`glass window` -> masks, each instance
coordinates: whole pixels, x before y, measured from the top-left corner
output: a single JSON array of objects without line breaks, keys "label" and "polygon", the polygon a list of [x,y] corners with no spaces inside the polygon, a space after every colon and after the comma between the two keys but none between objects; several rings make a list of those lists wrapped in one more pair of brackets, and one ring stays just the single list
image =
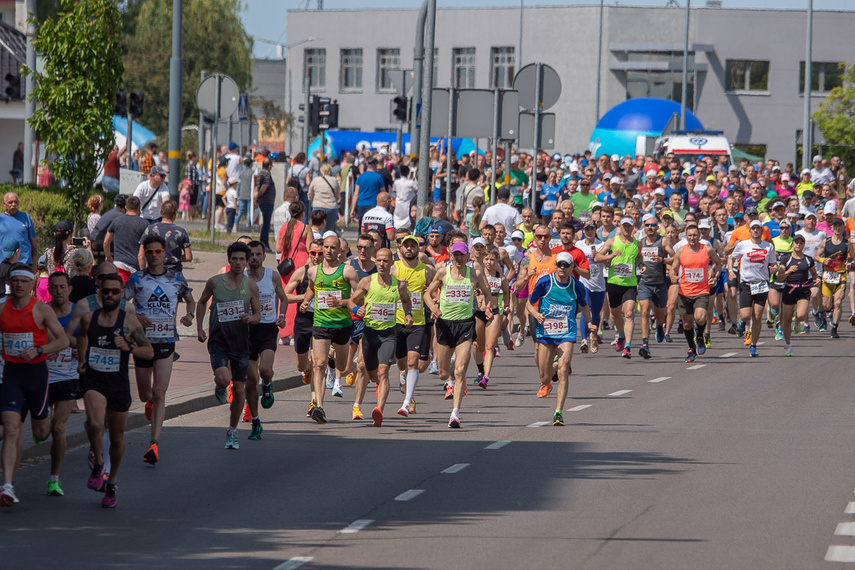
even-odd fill
[{"label": "glass window", "polygon": [[322,48],[317,48],[313,49],[304,49],[304,80],[308,77],[311,91],[323,91],[325,88],[325,60],[326,50]]},{"label": "glass window", "polygon": [[726,60],[726,74],[725,81],[727,91],[768,91],[769,61]]},{"label": "glass window", "polygon": [[[682,87],[682,73],[673,71],[626,71],[626,98],[654,97],[669,99],[680,103]],[[690,110],[694,108],[694,73],[688,73],[687,106]]]},{"label": "glass window", "polygon": [[475,47],[470,48],[454,48],[453,53],[453,86],[456,88],[475,88]]},{"label": "glass window", "polygon": [[378,91],[394,92],[394,86],[387,76],[386,71],[388,70],[401,68],[400,59],[400,49],[383,48],[377,50],[377,78],[376,83]]},{"label": "glass window", "polygon": [[[842,87],[843,83],[844,65],[836,62],[813,62],[811,66],[811,93],[826,93],[837,87]],[[799,74],[799,93],[804,93],[804,81],[805,63],[800,61]]]},{"label": "glass window", "polygon": [[340,86],[341,90],[357,90],[362,88],[363,58],[363,53],[362,49],[341,49],[341,71]]},{"label": "glass window", "polygon": [[515,56],[514,47],[495,47],[491,49],[491,86],[497,88],[508,89],[512,87],[515,70]]}]

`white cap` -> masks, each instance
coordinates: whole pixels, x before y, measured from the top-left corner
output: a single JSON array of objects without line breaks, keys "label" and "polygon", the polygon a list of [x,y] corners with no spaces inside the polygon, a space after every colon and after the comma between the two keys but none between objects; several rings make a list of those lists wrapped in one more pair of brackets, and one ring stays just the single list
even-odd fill
[{"label": "white cap", "polygon": [[805,218],[810,217],[814,217],[815,219],[817,218],[817,214],[816,213],[812,211],[808,211],[805,215]]},{"label": "white cap", "polygon": [[570,173],[571,172],[579,172],[579,168],[577,164],[575,163],[571,163],[569,166]]},{"label": "white cap", "polygon": [[711,229],[711,224],[709,219],[707,218],[700,220],[698,223],[698,228],[701,229]]},{"label": "white cap", "polygon": [[603,205],[600,201],[592,203],[591,208],[592,212],[597,209],[601,209],[603,206]]},{"label": "white cap", "polygon": [[651,213],[647,213],[649,214],[645,214],[642,218],[642,222],[646,222],[649,220],[656,220],[658,224],[658,221],[655,215]]},{"label": "white cap", "polygon": [[761,222],[758,220],[753,220],[749,223],[749,227],[762,226],[762,222]]},{"label": "white cap", "polygon": [[322,234],[322,239],[325,239],[329,237],[338,237],[336,233],[334,231],[330,230]]},{"label": "white cap", "polygon": [[813,158],[813,162],[817,162],[822,160],[822,156],[820,155],[815,155]]},{"label": "white cap", "polygon": [[663,195],[663,197],[666,193],[664,189],[660,187],[661,188],[656,188],[653,193],[655,195]]},{"label": "white cap", "polygon": [[611,161],[615,161],[615,162],[619,161],[620,158],[618,154],[614,154],[610,156],[611,160]]},{"label": "white cap", "polygon": [[634,221],[632,218],[628,217],[625,217],[621,219],[621,225],[627,224],[632,225],[634,225]]},{"label": "white cap", "polygon": [[513,239],[519,239],[523,240],[525,239],[525,235],[523,231],[519,230],[514,230],[511,235],[512,240]]},{"label": "white cap", "polygon": [[569,263],[573,266],[574,262],[572,256],[569,252],[564,251],[559,253],[556,257],[556,263],[563,261]]},{"label": "white cap", "polygon": [[620,185],[622,181],[621,180],[620,178],[616,177],[612,177],[610,181],[610,184],[615,184]]},{"label": "white cap", "polygon": [[512,155],[510,158],[510,162],[511,164],[519,162],[519,156],[517,155]]},{"label": "white cap", "polygon": [[486,247],[486,241],[483,237],[478,237],[473,240],[471,244],[473,248],[476,245],[481,245]]},{"label": "white cap", "polygon": [[658,175],[658,170],[654,169],[651,168],[645,172],[646,176],[650,177],[654,177]]},{"label": "white cap", "polygon": [[801,171],[801,175],[810,174],[810,169],[804,169]]},{"label": "white cap", "polygon": [[613,176],[611,172],[606,172],[602,177],[603,180],[611,179]]},{"label": "white cap", "polygon": [[825,204],[823,211],[825,215],[831,214],[833,215],[837,213],[837,210],[836,203],[832,201],[830,201]]}]

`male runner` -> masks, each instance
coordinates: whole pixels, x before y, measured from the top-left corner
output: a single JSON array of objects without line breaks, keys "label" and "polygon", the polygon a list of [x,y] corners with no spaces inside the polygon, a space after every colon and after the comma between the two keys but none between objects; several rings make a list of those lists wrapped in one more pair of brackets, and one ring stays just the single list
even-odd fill
[{"label": "male runner", "polygon": [[589,220],[584,223],[583,228],[584,239],[577,241],[576,246],[585,253],[588,261],[590,275],[588,279],[582,277],[581,281],[587,292],[586,302],[589,307],[592,318],[591,324],[595,325],[593,332],[588,332],[589,328],[583,314],[580,324],[582,334],[587,335],[588,339],[583,339],[580,345],[580,352],[585,353],[589,350],[593,353],[597,353],[600,340],[598,333],[601,317],[601,313],[605,302],[606,292],[606,284],[603,265],[594,261],[597,252],[602,248],[603,242],[596,237],[596,224],[593,220]]},{"label": "male runner", "polygon": [[[239,449],[238,425],[245,400],[245,384],[247,377],[249,358],[249,326],[260,322],[261,317],[258,286],[244,272],[251,251],[247,244],[236,241],[227,247],[229,270],[225,273],[208,279],[197,303],[200,317],[197,321],[197,339],[203,343],[208,341],[208,350],[214,375],[216,399],[222,404],[227,403],[227,387],[232,384],[233,396],[230,406],[230,414],[225,449]],[[207,308],[210,299],[209,334],[204,332],[202,315]]]},{"label": "male runner", "polygon": [[[94,456],[93,467],[87,483],[87,488],[104,493],[101,507],[114,508],[117,504],[117,476],[125,449],[124,434],[131,400],[130,383],[128,369],[129,355],[133,354],[136,358],[154,359],[154,351],[140,323],[135,316],[122,310],[119,302],[124,292],[122,280],[117,276],[108,276],[101,280],[99,291],[102,307],[82,317],[77,335],[78,371],[81,375],[80,389],[85,401],[87,420],[87,433]],[[102,477],[106,471],[102,447],[102,432],[106,429],[110,439],[110,472],[106,482]]]},{"label": "male runner", "polygon": [[[326,387],[332,389],[332,395],[336,397],[343,397],[340,378],[345,377],[348,386],[356,382],[355,397],[355,406],[359,410],[367,387],[367,375],[363,359],[356,356],[361,353],[361,343],[365,326],[362,318],[352,313],[352,325],[347,362],[347,366],[343,372],[338,373],[333,369],[327,369]],[[363,233],[357,239],[357,251],[356,258],[345,262],[355,270],[358,281],[378,272],[374,261],[378,242],[368,233]]]},{"label": "male runner", "polygon": [[[521,262],[519,275],[513,289],[514,294],[523,295],[519,298],[517,307],[520,324],[520,334],[518,340],[525,338],[526,328],[528,322],[527,330],[536,342],[536,321],[530,314],[526,319],[526,301],[522,300],[528,298],[538,279],[544,275],[554,272],[555,254],[549,246],[551,234],[547,226],[538,226],[533,233],[535,246]],[[516,346],[522,345],[519,341]],[[539,350],[536,344],[535,351]]]},{"label": "male runner", "polygon": [[183,301],[186,305],[186,311],[180,323],[188,327],[192,325],[195,307],[192,291],[182,273],[165,268],[165,239],[158,235],[151,234],[143,238],[142,248],[145,256],[147,268],[132,275],[125,284],[125,297],[127,301],[133,300],[138,320],[143,327],[154,351],[154,359],[134,357],[135,374],[140,400],[145,403],[145,416],[151,423],[151,438],[150,445],[143,458],[146,463],[154,465],[159,461],[159,441],[165,414],[165,397],[171,377],[175,347],[178,337],[174,326],[179,302]]},{"label": "male runner", "polygon": [[842,305],[847,289],[846,277],[848,271],[852,269],[852,261],[855,257],[853,246],[844,236],[844,222],[840,217],[834,217],[831,222],[832,235],[826,238],[815,254],[814,259],[817,263],[822,264],[822,272],[821,276],[822,312],[832,313],[832,323],[830,337],[834,339],[839,338],[838,327],[842,314]]},{"label": "male runner", "polygon": [[[20,463],[20,451],[22,447],[22,425],[28,411],[31,415],[31,425],[34,438],[38,444],[46,440],[50,432],[48,389],[49,377],[46,361],[49,355],[60,352],[68,347],[68,340],[53,310],[33,295],[35,277],[30,265],[18,262],[11,266],[6,282],[10,291],[0,313],[0,332],[3,338],[2,353],[4,362],[3,383],[0,393],[0,415],[4,428],[2,459],[4,484],[0,494],[0,507],[7,507],[19,502],[13,487],[16,471]],[[54,339],[48,342],[48,331]]]},{"label": "male runner", "polygon": [[[301,372],[303,384],[308,385],[312,384],[312,368],[309,355],[312,342],[312,328],[314,309],[314,300],[311,300],[306,310],[299,307],[295,317],[294,328],[294,339],[293,344],[297,360],[297,369]],[[309,285],[308,274],[309,269],[321,263],[324,254],[323,247],[323,240],[315,239],[309,246],[309,256],[307,265],[295,269],[285,289],[289,302],[301,304]],[[311,395],[310,403],[314,401],[314,388],[310,385]]]},{"label": "male runner", "polygon": [[252,241],[248,246],[250,250],[249,262],[246,273],[258,288],[261,317],[259,324],[250,325],[250,349],[247,381],[246,386],[246,399],[253,420],[249,440],[260,440],[263,429],[258,412],[259,395],[258,386],[260,380],[262,389],[261,405],[265,409],[272,407],[274,400],[271,383],[273,375],[273,365],[280,327],[284,327],[288,300],[283,287],[281,277],[277,271],[263,266],[266,257],[264,245],[259,241]]},{"label": "male runner", "polygon": [[770,242],[762,240],[763,224],[758,220],[754,220],[749,224],[750,238],[739,242],[733,250],[728,259],[728,270],[732,277],[736,278],[733,268],[735,260],[739,260],[739,296],[740,318],[746,323],[750,323],[749,352],[752,357],[757,357],[757,342],[762,326],[763,311],[768,297],[770,272],[775,270],[777,258],[773,246]]},{"label": "male runner", "polygon": [[669,286],[667,280],[666,259],[674,256],[674,252],[668,238],[659,233],[659,222],[654,214],[645,214],[642,219],[644,237],[640,242],[642,258],[645,271],[640,277],[638,285],[638,298],[640,306],[642,345],[639,351],[639,355],[646,359],[652,358],[649,347],[650,325],[650,315],[652,310],[655,317],[657,343],[663,342],[665,335],[666,309],[668,302]]},{"label": "male runner", "polygon": [[[802,235],[805,239],[804,254],[809,257],[814,258],[827,236],[822,230],[816,229],[817,221],[817,215],[813,212],[807,211],[804,218],[804,226],[801,230],[797,231],[795,235]],[[818,279],[811,285],[811,302],[814,319],[815,324],[822,333],[827,329],[827,319],[824,313],[820,311],[821,301],[820,287],[821,283]],[[809,327],[804,331],[809,333]]]}]

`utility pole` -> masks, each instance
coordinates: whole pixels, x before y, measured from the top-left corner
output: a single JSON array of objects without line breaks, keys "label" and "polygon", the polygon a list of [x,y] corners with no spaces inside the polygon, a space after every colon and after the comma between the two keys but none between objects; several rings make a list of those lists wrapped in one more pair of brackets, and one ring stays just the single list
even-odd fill
[{"label": "utility pole", "polygon": [[430,138],[432,93],[434,58],[436,7],[436,0],[427,0],[428,4],[425,35],[425,57],[423,69],[421,119],[420,142],[420,157],[418,171],[417,217],[419,217],[428,200],[428,193],[432,191],[430,184]]},{"label": "utility pole", "polygon": [[685,31],[683,56],[682,75],[681,103],[680,128],[686,130],[687,89],[688,73],[689,30],[690,18],[690,6],[691,0],[687,0],[686,10]]},{"label": "utility pole", "polygon": [[35,81],[36,59],[34,44],[36,33],[35,20],[37,16],[36,5],[36,0],[27,0],[28,21],[26,25],[26,66],[33,73],[27,73],[25,81],[25,113],[26,117],[24,128],[24,154],[23,183],[28,184],[35,182],[35,168],[33,164],[35,135],[33,130],[30,126],[29,121],[34,115],[36,108],[36,103],[33,93]]},{"label": "utility pole", "polygon": [[310,102],[311,98],[310,91],[310,78],[307,72],[304,79],[304,98],[305,112],[304,117],[301,148],[300,150],[306,153],[308,161],[308,151],[310,135],[309,128],[310,130]]},{"label": "utility pole", "polygon": [[[198,125],[198,152],[197,159],[204,164],[205,140],[205,122],[204,115],[200,110],[199,114]],[[201,70],[201,75],[200,86],[205,80],[207,75],[205,70]]]},{"label": "utility pole", "polygon": [[[420,137],[418,123],[418,112],[421,105],[423,64],[425,50],[424,46],[425,32],[425,26],[429,0],[423,0],[419,13],[416,28],[416,36],[414,50],[412,111],[411,112],[410,133],[411,145],[410,154],[415,157],[420,155]],[[420,156],[420,166],[422,161]]]},{"label": "utility pole", "polygon": [[811,111],[811,102],[812,50],[812,32],[813,10],[813,0],[808,0],[807,15],[806,50],[804,84],[804,113],[802,159],[802,169],[809,169],[811,164],[812,144],[812,136],[813,132],[810,113]]},{"label": "utility pole", "polygon": [[600,118],[600,102],[601,80],[602,43],[603,25],[603,20],[604,0],[600,0],[599,17],[598,48],[596,79],[595,113],[595,119],[594,124],[596,125]]},{"label": "utility pole", "polygon": [[183,82],[182,38],[183,0],[173,0],[172,45],[172,55],[170,61],[169,94],[169,109],[168,126],[169,130],[168,149],[168,170],[174,174],[170,180],[170,193],[171,199],[177,202],[179,193],[178,182],[182,177],[181,168],[181,130],[182,114],[181,110]]}]

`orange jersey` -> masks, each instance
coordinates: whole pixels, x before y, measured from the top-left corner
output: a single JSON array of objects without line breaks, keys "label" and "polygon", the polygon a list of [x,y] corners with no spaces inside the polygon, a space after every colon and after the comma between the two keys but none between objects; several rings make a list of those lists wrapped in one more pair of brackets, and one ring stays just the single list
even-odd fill
[{"label": "orange jersey", "polygon": [[529,255],[529,269],[535,272],[529,279],[528,288],[529,294],[533,291],[536,283],[539,278],[545,275],[550,274],[555,272],[555,263],[556,253],[552,253],[548,258],[543,261],[537,261],[535,251],[531,251]]},{"label": "orange jersey", "polygon": [[[751,238],[748,224],[745,224],[737,228],[733,231],[728,241],[729,244],[734,244]],[[762,237],[762,241],[772,242],[771,233],[768,227],[763,226]]]},{"label": "orange jersey", "polygon": [[708,281],[709,277],[708,273],[710,260],[706,247],[702,245],[700,251],[696,252],[691,251],[690,247],[687,245],[680,250],[680,262],[681,272],[679,290],[680,294],[687,297],[694,297],[709,293],[710,289]]}]

